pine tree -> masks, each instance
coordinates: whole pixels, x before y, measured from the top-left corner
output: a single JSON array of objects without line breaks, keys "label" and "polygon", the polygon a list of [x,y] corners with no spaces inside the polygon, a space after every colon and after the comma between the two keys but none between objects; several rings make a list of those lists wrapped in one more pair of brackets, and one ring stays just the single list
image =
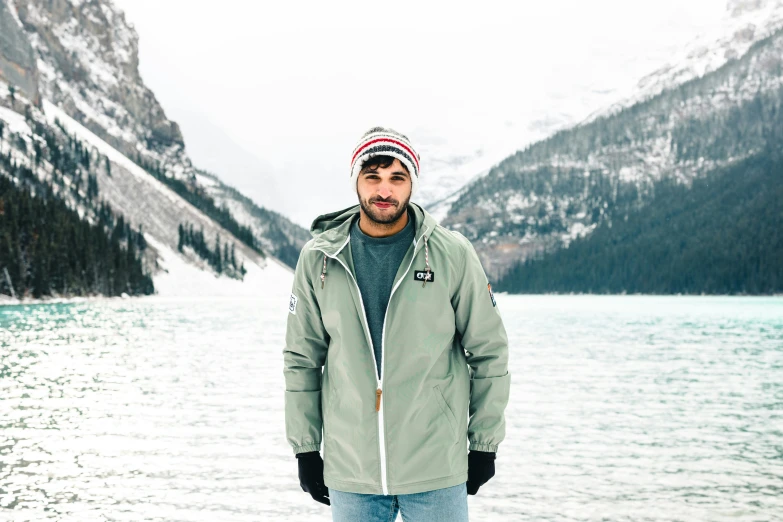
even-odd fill
[{"label": "pine tree", "polygon": [[[16,165],[8,155],[0,154],[0,169],[23,182],[19,187],[4,176],[0,176],[0,266],[7,269],[14,288],[20,296],[31,295],[38,297],[59,293],[63,295],[112,294],[114,289],[134,294],[148,294],[154,292],[151,277],[143,272],[140,255],[132,239],[125,248],[116,240],[109,239],[115,230],[109,224],[114,221],[109,206],[102,203],[95,212],[96,225],[84,220],[61,200],[52,196],[50,185],[41,181],[26,167]],[[135,237],[136,233],[126,226],[126,236]],[[28,190],[32,185],[35,189],[35,197]],[[10,287],[6,281],[1,287]]]},{"label": "pine tree", "polygon": [[214,262],[214,267],[218,274],[222,274],[222,252],[220,244],[220,238],[219,234],[216,234],[215,246],[214,257],[213,256]]},{"label": "pine tree", "polygon": [[183,247],[185,243],[185,233],[183,225],[180,223],[178,227],[178,250],[179,252],[183,252]]}]

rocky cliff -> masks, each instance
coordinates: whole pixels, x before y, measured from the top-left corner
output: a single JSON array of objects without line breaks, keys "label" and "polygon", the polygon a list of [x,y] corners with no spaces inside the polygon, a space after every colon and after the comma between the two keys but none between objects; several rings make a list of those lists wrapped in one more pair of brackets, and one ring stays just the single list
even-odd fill
[{"label": "rocky cliff", "polygon": [[36,56],[25,33],[13,7],[9,6],[6,0],[0,0],[0,80],[19,90],[36,105],[40,105],[41,100],[38,87],[39,79]]}]

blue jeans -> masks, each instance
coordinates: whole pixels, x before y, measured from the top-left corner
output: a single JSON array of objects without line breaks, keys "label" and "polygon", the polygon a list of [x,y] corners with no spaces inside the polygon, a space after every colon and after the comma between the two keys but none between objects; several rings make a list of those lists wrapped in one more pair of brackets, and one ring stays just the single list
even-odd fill
[{"label": "blue jeans", "polygon": [[466,482],[455,486],[419,493],[395,495],[383,495],[361,494],[339,491],[329,488],[329,493],[333,522],[393,522],[399,512],[404,522],[468,522],[468,512]]}]

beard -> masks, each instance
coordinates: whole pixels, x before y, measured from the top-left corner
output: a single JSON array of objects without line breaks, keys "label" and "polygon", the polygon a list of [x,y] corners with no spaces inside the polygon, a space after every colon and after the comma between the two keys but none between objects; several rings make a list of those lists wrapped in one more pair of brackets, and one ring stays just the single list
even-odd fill
[{"label": "beard", "polygon": [[[407,211],[407,207],[410,200],[410,195],[402,205],[398,200],[391,198],[385,199],[378,197],[372,197],[367,200],[362,199],[359,195],[359,200],[361,208],[370,220],[377,224],[392,226],[400,219],[403,213]],[[389,203],[394,206],[392,211],[381,211],[374,205],[375,201]]]}]

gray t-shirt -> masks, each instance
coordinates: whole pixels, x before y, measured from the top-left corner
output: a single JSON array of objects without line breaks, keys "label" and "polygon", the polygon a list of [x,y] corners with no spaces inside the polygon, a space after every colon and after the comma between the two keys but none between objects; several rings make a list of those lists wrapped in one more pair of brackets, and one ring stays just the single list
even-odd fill
[{"label": "gray t-shirt", "polygon": [[381,376],[382,344],[383,323],[395,276],[402,260],[413,241],[415,232],[415,215],[408,208],[408,222],[402,230],[390,236],[378,238],[368,236],[360,230],[358,216],[351,226],[350,239],[351,253],[357,280],[364,306],[374,350],[377,374]]}]

